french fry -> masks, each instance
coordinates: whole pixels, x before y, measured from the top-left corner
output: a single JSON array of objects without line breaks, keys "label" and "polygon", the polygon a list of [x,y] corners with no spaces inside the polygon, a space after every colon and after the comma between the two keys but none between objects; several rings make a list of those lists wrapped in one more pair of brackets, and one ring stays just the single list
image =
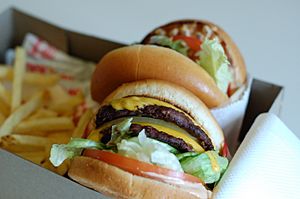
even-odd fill
[{"label": "french fry", "polygon": [[31,132],[27,131],[29,132],[17,132],[19,133],[12,132],[12,134],[25,135],[40,136],[44,136],[45,138],[48,134],[48,132],[42,131],[29,131]]},{"label": "french fry", "polygon": [[12,80],[13,76],[13,68],[11,66],[1,65],[0,66],[0,79],[8,79]]},{"label": "french fry", "polygon": [[53,132],[48,134],[47,136],[51,141],[49,142],[53,142],[52,144],[56,143],[59,144],[65,144],[69,142],[72,132],[71,131],[67,132],[69,131],[58,132],[60,131],[56,132]]},{"label": "french fry", "polygon": [[72,137],[78,137],[80,138],[84,132],[87,126],[91,120],[92,116],[93,118],[93,113],[91,109],[87,109],[81,117],[72,135]]},{"label": "french fry", "polygon": [[22,105],[14,112],[8,117],[0,128],[0,137],[10,134],[14,128],[19,123],[33,112],[39,108],[42,104],[43,100],[43,93],[38,93],[29,100],[29,101]]},{"label": "french fry", "polygon": [[[23,83],[27,84],[32,85],[43,87],[47,87],[56,85],[59,82],[60,78],[58,74],[43,74],[31,72],[25,72],[23,78]],[[0,66],[0,80],[13,80],[14,73],[14,69],[12,67],[6,66],[8,67],[2,66]]]},{"label": "french fry", "polygon": [[65,160],[59,167],[54,167],[48,159],[41,165],[41,166],[56,173],[60,175],[62,175],[66,174],[66,173],[68,170],[70,166],[70,162],[69,160]]},{"label": "french fry", "polygon": [[10,145],[8,144],[17,145],[27,145],[32,146],[43,147],[49,143],[52,142],[46,137],[39,136],[23,135],[12,134],[1,138],[1,140],[4,144],[2,145]]},{"label": "french fry", "polygon": [[6,106],[10,106],[11,100],[11,93],[5,89],[4,85],[0,82],[0,101],[1,99],[3,104],[4,102]]},{"label": "french fry", "polygon": [[66,116],[70,115],[74,112],[74,108],[81,104],[83,102],[83,98],[80,96],[73,96],[71,97],[70,97],[65,101],[58,103],[51,103],[53,104],[49,105],[49,109],[50,109],[62,115],[66,115]]},{"label": "french fry", "polygon": [[12,112],[21,105],[22,95],[22,84],[24,75],[26,70],[25,66],[26,58],[26,54],[24,49],[20,47],[17,47],[16,50],[16,55],[14,67],[14,73],[12,89],[12,97],[11,108]]},{"label": "french fry", "polygon": [[46,147],[36,146],[25,145],[17,144],[1,143],[1,140],[0,143],[0,147],[12,153],[30,152],[42,151]]},{"label": "french fry", "polygon": [[52,131],[69,130],[74,129],[74,124],[71,117],[56,117],[54,118],[41,118],[34,120],[30,120],[24,121],[17,125],[15,129],[13,131],[16,133],[24,133],[32,131],[43,131],[47,132]]},{"label": "french fry", "polygon": [[2,125],[5,120],[5,116],[0,112],[0,127]]},{"label": "french fry", "polygon": [[48,109],[42,108],[41,108],[37,110],[34,114],[30,116],[27,120],[33,120],[42,118],[46,118],[57,117],[58,115],[58,113],[54,111]]},{"label": "french fry", "polygon": [[43,151],[31,151],[29,152],[17,152],[16,154],[21,157],[32,162],[36,164],[40,164],[39,165],[44,161],[46,157],[45,156],[45,152]]},{"label": "french fry", "polygon": [[0,97],[0,113],[7,117],[8,115],[9,117],[10,112],[10,108]]},{"label": "french fry", "polygon": [[52,86],[56,84],[57,84],[60,79],[59,75],[57,74],[48,74],[30,73],[26,73],[24,77],[24,83],[38,86],[43,87],[47,87]]},{"label": "french fry", "polygon": [[63,102],[68,100],[70,97],[70,96],[66,91],[66,90],[61,87],[61,86],[57,84],[57,85],[50,87],[48,90],[50,97],[53,103],[55,103],[59,104]]}]

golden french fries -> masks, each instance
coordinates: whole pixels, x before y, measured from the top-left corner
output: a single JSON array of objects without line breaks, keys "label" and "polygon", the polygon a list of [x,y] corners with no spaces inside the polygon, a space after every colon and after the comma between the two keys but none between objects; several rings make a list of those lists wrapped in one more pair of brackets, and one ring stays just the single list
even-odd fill
[{"label": "golden french fries", "polygon": [[49,132],[54,131],[69,130],[74,129],[74,125],[71,117],[54,117],[52,118],[40,118],[33,120],[24,121],[18,124],[14,130],[15,133],[25,132],[24,133],[32,131],[42,131]]},{"label": "golden french fries", "polygon": [[0,97],[0,113],[5,116],[7,116],[5,117],[9,116],[10,112],[10,108]]},{"label": "golden french fries", "polygon": [[0,147],[8,151],[13,153],[30,152],[43,151],[44,149],[44,147],[38,146],[23,145],[19,144],[4,143],[4,144],[0,142]]},{"label": "golden french fries", "polygon": [[2,139],[5,145],[5,142],[7,142],[7,144],[18,145],[27,145],[32,146],[43,147],[49,143],[51,143],[51,140],[46,137],[38,136],[24,135],[10,134],[12,135],[7,135],[7,136],[2,138]]},{"label": "golden french fries", "polygon": [[69,167],[70,161],[65,161],[60,167],[55,167],[49,162],[50,151],[52,144],[64,144],[68,143],[71,137],[81,137],[90,121],[93,115],[92,109],[87,109],[78,119],[78,114],[81,114],[81,110],[85,110],[84,106],[77,108],[86,102],[81,91],[76,95],[71,95],[60,85],[61,79],[60,75],[56,74],[43,74],[26,71],[26,54],[23,48],[17,47],[16,52],[15,63],[13,67],[9,66],[0,65],[0,147],[34,163],[62,175],[66,173]]},{"label": "golden french fries", "polygon": [[[37,86],[42,87],[48,87],[56,85],[60,79],[59,75],[57,74],[43,74],[30,72],[26,72],[23,77],[23,83],[25,84]],[[12,67],[8,67],[0,66],[0,80],[13,80],[14,75],[14,71]]]},{"label": "golden french fries", "polygon": [[36,164],[40,164],[46,159],[45,154],[45,152],[43,151],[31,151],[29,152],[17,152],[16,154],[21,157],[30,161]]},{"label": "golden french fries", "polygon": [[8,117],[3,124],[0,129],[0,137],[3,136],[10,134],[15,126],[28,116],[42,105],[43,95],[43,93],[39,93],[32,97],[32,99],[21,106]]},{"label": "golden french fries", "polygon": [[32,120],[44,118],[48,118],[57,117],[58,115],[58,113],[54,111],[48,109],[42,108],[39,109],[33,114],[29,117],[28,118],[27,120]]},{"label": "golden french fries", "polygon": [[12,88],[12,97],[11,108],[12,112],[21,105],[22,95],[22,84],[24,75],[26,70],[25,66],[26,62],[26,53],[24,49],[19,47],[17,47],[16,50],[16,56],[14,68],[14,74]]},{"label": "golden french fries", "polygon": [[7,90],[2,83],[1,81],[0,83],[0,99],[2,104],[3,102],[6,106],[10,106],[11,100],[11,93],[8,91]]},{"label": "golden french fries", "polygon": [[5,120],[5,116],[0,112],[0,127],[2,125]]},{"label": "golden french fries", "polygon": [[58,85],[53,86],[49,88],[48,89],[48,90],[50,97],[51,98],[53,103],[55,103],[59,104],[64,102],[68,100],[70,97],[66,91],[61,87],[63,86],[61,86],[57,84]]},{"label": "golden french fries", "polygon": [[87,109],[81,117],[79,121],[77,126],[72,135],[72,137],[80,137],[78,138],[82,137],[83,134],[87,126],[91,120],[93,116],[93,113],[91,109]]},{"label": "golden french fries", "polygon": [[80,96],[73,96],[71,97],[70,97],[65,101],[58,103],[56,102],[49,105],[49,109],[55,111],[60,114],[62,115],[66,115],[66,116],[70,115],[74,112],[74,108],[81,104],[83,102],[83,98]]},{"label": "golden french fries", "polygon": [[11,66],[1,65],[0,66],[0,80],[7,79],[11,79],[12,81],[13,74],[13,70]]},{"label": "golden french fries", "polygon": [[52,86],[56,84],[57,84],[60,79],[59,75],[55,74],[46,74],[30,73],[26,73],[24,79],[24,83],[33,85],[37,85],[43,87],[47,87]]},{"label": "golden french fries", "polygon": [[59,167],[54,167],[48,159],[41,165],[41,166],[56,173],[60,175],[62,175],[66,174],[66,173],[68,170],[70,166],[70,161],[68,160],[64,161]]}]

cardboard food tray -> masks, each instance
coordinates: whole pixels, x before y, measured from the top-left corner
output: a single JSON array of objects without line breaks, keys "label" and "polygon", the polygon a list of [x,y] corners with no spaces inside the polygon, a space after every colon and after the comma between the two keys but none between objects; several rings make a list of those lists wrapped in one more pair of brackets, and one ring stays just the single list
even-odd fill
[{"label": "cardboard food tray", "polygon": [[[4,56],[6,49],[20,45],[26,33],[30,32],[35,34],[46,40],[57,48],[69,54],[83,59],[97,62],[104,54],[113,49],[123,46],[122,44],[81,34],[63,29],[33,17],[13,8],[11,8],[0,14],[0,63],[4,63]],[[106,198],[102,194],[80,185],[64,177],[47,170],[6,151],[0,149],[0,198],[86,198]],[[263,112],[271,112],[279,116],[283,97],[283,87],[259,80],[254,78],[251,87],[249,102],[243,122],[242,129],[239,135],[240,144],[257,116]]]}]

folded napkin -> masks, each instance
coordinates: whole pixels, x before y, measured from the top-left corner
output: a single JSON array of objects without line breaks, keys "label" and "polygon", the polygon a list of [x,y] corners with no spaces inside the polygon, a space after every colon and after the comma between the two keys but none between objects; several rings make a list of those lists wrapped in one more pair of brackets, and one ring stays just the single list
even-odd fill
[{"label": "folded napkin", "polygon": [[296,136],[286,127],[282,121],[272,114],[261,114],[255,121],[241,145],[237,151],[230,164],[228,169],[217,186],[214,190],[213,197],[215,199],[246,199],[263,198],[280,199],[284,198],[295,199],[300,199],[300,142]]}]

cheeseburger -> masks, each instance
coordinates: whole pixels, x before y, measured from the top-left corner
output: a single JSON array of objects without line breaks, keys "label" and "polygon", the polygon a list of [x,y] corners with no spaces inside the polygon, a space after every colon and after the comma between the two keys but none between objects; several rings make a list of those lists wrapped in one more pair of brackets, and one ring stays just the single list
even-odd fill
[{"label": "cheeseburger", "polygon": [[151,44],[169,48],[191,59],[208,73],[222,93],[226,94],[229,97],[240,87],[246,82],[246,70],[244,61],[239,50],[228,34],[218,26],[207,21],[193,20],[181,20],[179,21],[175,21],[159,27],[150,32],[143,40],[141,44]]},{"label": "cheeseburger", "polygon": [[[228,161],[225,156],[227,152],[222,131],[205,105],[193,93],[182,87],[166,81],[156,80],[144,80],[123,84],[103,99],[93,122],[93,128],[84,138],[72,138],[68,144],[60,145],[56,144],[52,146],[50,160],[56,166],[60,165],[65,159],[72,158],[71,166],[68,173],[69,177],[81,184],[96,190],[108,196],[119,198],[197,198],[206,199],[211,197],[211,189],[219,180],[228,165]],[[98,88],[91,91],[93,96],[98,95]],[[99,85],[92,85],[93,89]]]}]

